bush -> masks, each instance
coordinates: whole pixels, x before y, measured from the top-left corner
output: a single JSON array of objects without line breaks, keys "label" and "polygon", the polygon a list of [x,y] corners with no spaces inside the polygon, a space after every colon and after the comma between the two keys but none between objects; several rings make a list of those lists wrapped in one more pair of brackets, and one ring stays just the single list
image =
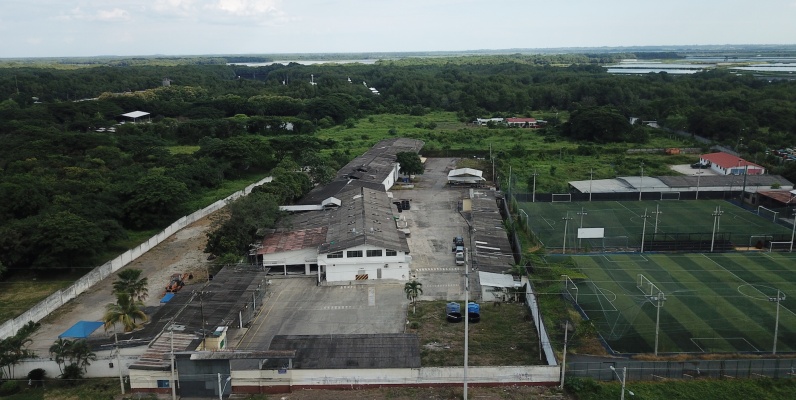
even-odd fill
[{"label": "bush", "polygon": [[10,380],[3,382],[0,386],[0,396],[6,396],[11,395],[16,393],[20,390],[20,386],[18,382]]}]

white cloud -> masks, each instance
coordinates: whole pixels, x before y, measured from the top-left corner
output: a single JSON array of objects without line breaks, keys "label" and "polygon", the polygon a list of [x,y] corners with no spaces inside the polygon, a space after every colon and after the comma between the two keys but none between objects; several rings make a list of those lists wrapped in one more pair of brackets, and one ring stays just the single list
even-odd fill
[{"label": "white cloud", "polygon": [[57,19],[62,20],[104,21],[107,22],[112,22],[127,21],[131,19],[131,15],[127,10],[116,8],[109,10],[105,9],[101,9],[89,11],[84,11],[81,7],[76,7],[68,12],[57,17]]},{"label": "white cloud", "polygon": [[234,16],[247,17],[251,17],[264,16],[278,12],[277,7],[277,1],[267,0],[217,0],[215,3],[210,5],[209,9],[216,9]]}]

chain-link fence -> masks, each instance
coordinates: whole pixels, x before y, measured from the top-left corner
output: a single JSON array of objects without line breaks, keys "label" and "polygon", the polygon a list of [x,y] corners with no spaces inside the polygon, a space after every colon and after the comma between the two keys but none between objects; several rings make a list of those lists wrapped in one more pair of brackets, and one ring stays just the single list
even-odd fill
[{"label": "chain-link fence", "polygon": [[691,379],[704,378],[719,379],[768,377],[773,378],[787,378],[796,377],[796,359],[734,359],[732,360],[699,360],[677,361],[646,361],[618,360],[590,362],[576,361],[566,363],[566,376],[573,377],[591,378],[604,381],[616,380],[617,376],[610,368],[618,369],[627,368],[627,381],[675,379]]}]

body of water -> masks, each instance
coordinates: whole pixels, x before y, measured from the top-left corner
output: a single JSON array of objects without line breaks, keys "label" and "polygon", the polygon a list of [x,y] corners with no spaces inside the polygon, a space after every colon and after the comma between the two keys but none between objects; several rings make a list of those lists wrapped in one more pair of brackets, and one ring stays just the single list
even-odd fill
[{"label": "body of water", "polygon": [[765,64],[753,65],[741,67],[735,67],[731,69],[738,70],[760,72],[781,72],[796,73],[796,63],[777,63],[773,64]]},{"label": "body of water", "polygon": [[362,59],[360,60],[279,60],[270,62],[236,63],[229,63],[226,65],[240,65],[252,67],[257,67],[268,66],[276,64],[286,65],[290,63],[295,63],[303,65],[332,64],[349,64],[353,63],[368,64],[375,64],[379,59]]}]

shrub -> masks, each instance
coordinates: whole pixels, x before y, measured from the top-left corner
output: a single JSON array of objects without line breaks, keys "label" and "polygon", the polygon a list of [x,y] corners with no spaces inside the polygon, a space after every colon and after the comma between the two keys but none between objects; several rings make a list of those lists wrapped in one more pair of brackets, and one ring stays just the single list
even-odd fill
[{"label": "shrub", "polygon": [[17,393],[20,389],[19,382],[10,380],[3,382],[0,386],[0,396],[6,396],[11,395]]}]

